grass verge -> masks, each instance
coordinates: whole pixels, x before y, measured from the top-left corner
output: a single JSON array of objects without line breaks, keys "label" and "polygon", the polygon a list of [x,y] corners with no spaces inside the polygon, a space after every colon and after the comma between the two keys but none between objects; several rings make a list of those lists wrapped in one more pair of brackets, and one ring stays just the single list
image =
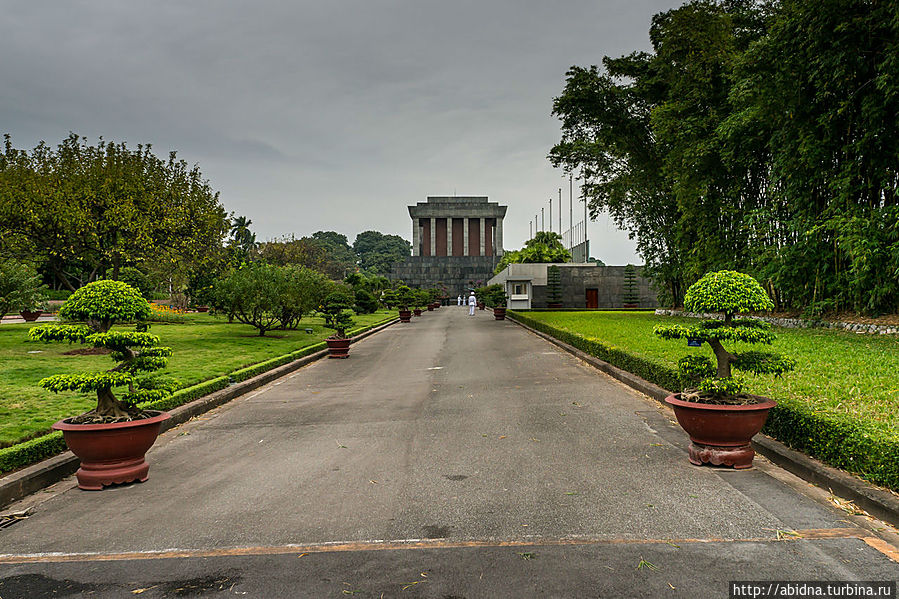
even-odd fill
[{"label": "grass verge", "polygon": [[[773,350],[797,360],[797,371],[778,378],[768,375],[746,375],[749,392],[774,398],[780,404],[770,413],[764,432],[792,447],[834,466],[857,474],[872,482],[899,491],[899,378],[899,340],[895,336],[865,335],[830,330],[778,328]],[[519,312],[508,314],[513,318],[623,369],[670,390],[680,390],[681,384],[676,371],[676,360],[690,352],[713,356],[708,346],[689,348],[683,343],[661,340],[651,333],[656,324],[683,322],[684,318],[662,317],[649,313],[617,312]],[[732,344],[735,350],[749,349],[738,344]]]},{"label": "grass verge", "polygon": [[[331,331],[323,327],[322,319],[314,317],[304,319],[297,331],[274,331],[261,338],[251,326],[225,323],[225,320],[206,314],[190,314],[185,324],[154,324],[150,331],[160,337],[162,345],[172,347],[174,354],[162,374],[178,379],[181,389],[167,403],[191,395],[190,399],[166,407],[172,407],[218,389],[197,385],[204,382],[227,386],[230,380],[243,380],[317,350]],[[11,446],[44,434],[55,421],[89,410],[97,402],[94,397],[71,393],[54,394],[39,387],[37,383],[41,378],[54,374],[110,369],[112,362],[108,356],[71,354],[72,350],[86,349],[82,346],[56,343],[47,344],[27,341],[27,331],[34,324],[2,324],[0,328],[0,446]],[[357,333],[394,318],[396,312],[380,311],[374,314],[356,316]],[[190,389],[207,389],[198,396]],[[34,445],[41,446],[34,438]]]}]

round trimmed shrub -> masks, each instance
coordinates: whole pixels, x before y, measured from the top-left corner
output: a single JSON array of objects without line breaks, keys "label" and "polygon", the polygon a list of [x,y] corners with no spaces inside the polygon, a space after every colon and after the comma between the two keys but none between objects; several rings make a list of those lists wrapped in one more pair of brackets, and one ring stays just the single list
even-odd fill
[{"label": "round trimmed shrub", "polygon": [[106,332],[118,321],[143,321],[151,316],[151,308],[146,299],[136,290],[125,282],[110,280],[101,280],[89,284],[75,291],[59,309],[59,316],[65,320],[86,321],[90,327],[99,332]]}]

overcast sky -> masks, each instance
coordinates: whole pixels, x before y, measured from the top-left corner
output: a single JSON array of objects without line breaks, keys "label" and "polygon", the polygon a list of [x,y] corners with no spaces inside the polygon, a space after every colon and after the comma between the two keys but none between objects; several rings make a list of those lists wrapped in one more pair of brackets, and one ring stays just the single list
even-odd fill
[{"label": "overcast sky", "polygon": [[[568,228],[568,183],[545,157],[559,137],[559,122],[550,115],[553,97],[561,92],[568,66],[598,64],[604,55],[616,56],[649,47],[648,30],[652,15],[681,4],[667,0],[339,1],[82,1],[0,0],[0,132],[10,132],[15,147],[30,148],[43,139],[54,146],[72,131],[89,138],[152,144],[158,156],[175,149],[182,159],[199,165],[228,210],[249,217],[260,241],[291,234],[302,236],[322,229],[345,233],[351,243],[358,232],[373,229],[411,239],[411,223],[406,207],[434,195],[483,195],[509,207],[504,224],[505,249],[518,249],[529,236],[529,224],[563,186],[563,228]],[[613,265],[637,261],[633,243],[605,217],[590,223],[591,254]],[[552,228],[559,230],[556,203]]]}]

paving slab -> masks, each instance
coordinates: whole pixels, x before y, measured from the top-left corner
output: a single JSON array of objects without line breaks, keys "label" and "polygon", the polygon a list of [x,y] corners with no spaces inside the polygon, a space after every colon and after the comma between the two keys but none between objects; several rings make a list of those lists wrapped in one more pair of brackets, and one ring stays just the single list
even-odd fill
[{"label": "paving slab", "polygon": [[[71,480],[29,500],[36,505],[32,516],[0,531],[0,598],[30,589],[120,597],[136,588],[154,587],[143,596],[177,596],[190,580],[210,593],[280,596],[346,596],[345,590],[364,596],[695,596],[702,587],[726,597],[726,581],[749,578],[879,580],[899,573],[889,545],[841,511],[769,473],[770,465],[746,472],[691,466],[685,457],[687,439],[666,409],[512,323],[454,306],[423,314],[353,345],[348,360],[321,360],[191,422],[166,432],[150,452],[150,480],[94,492],[79,491]],[[642,558],[658,568],[638,567]]]}]

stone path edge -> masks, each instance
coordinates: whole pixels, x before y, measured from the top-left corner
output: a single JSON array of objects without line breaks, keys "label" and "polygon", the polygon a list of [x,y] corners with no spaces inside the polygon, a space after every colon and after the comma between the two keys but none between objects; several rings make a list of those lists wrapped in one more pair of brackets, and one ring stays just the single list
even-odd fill
[{"label": "stone path edge", "polygon": [[[891,492],[874,486],[848,473],[826,465],[819,461],[793,449],[770,437],[760,434],[752,441],[755,450],[779,466],[806,481],[831,490],[835,494],[850,500],[858,507],[878,518],[899,528],[899,499]],[[513,318],[507,319],[555,345],[628,386],[654,399],[665,406],[664,399],[672,392],[578,349],[550,335],[537,330]]]},{"label": "stone path edge", "polygon": [[[171,418],[161,424],[161,433],[252,391],[328,355],[328,350],[324,349],[273,369],[241,382],[230,385],[226,388],[196,399],[169,411]],[[0,509],[29,495],[53,484],[74,473],[79,465],[79,461],[70,450],[22,469],[0,479]],[[400,319],[396,318],[363,332],[351,338],[352,345],[397,323]]]}]

